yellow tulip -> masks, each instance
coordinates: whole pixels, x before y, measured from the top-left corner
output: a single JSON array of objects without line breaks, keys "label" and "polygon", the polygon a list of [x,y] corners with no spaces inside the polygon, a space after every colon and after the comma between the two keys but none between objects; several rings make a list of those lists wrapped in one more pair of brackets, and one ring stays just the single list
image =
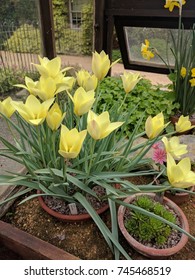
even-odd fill
[{"label": "yellow tulip", "polygon": [[107,111],[99,115],[97,115],[93,112],[90,110],[88,114],[87,123],[87,130],[91,137],[96,140],[102,139],[106,137],[113,131],[119,127],[124,123],[122,122],[115,122],[111,123],[110,121],[109,114]]},{"label": "yellow tulip", "polygon": [[177,159],[181,158],[181,155],[186,154],[188,152],[187,149],[187,145],[183,144],[180,144],[179,142],[179,138],[175,136],[173,137],[171,137],[168,141],[167,137],[163,137],[162,140],[165,146],[166,152],[172,155],[173,157],[173,158]]},{"label": "yellow tulip", "polygon": [[126,72],[126,70],[122,76],[121,74],[121,78],[123,83],[123,87],[125,91],[126,95],[127,94],[131,91],[133,90],[136,85],[140,80],[141,78],[139,72],[138,74],[130,72]]},{"label": "yellow tulip", "polygon": [[75,128],[70,130],[65,126],[61,124],[60,144],[59,147],[59,154],[66,159],[75,158],[77,157],[80,152],[83,142],[85,139],[87,132],[87,130],[84,130],[80,132]]},{"label": "yellow tulip", "polygon": [[151,116],[148,117],[145,124],[145,130],[146,134],[150,140],[151,139],[152,139],[159,135],[169,123],[165,124],[164,123],[164,117],[162,112],[152,118]]},{"label": "yellow tulip", "polygon": [[181,115],[177,123],[175,123],[175,126],[176,132],[180,133],[183,132],[187,131],[195,127],[195,125],[191,125],[191,123],[189,119],[189,116],[183,117],[185,116]]},{"label": "yellow tulip", "polygon": [[58,104],[56,103],[54,103],[50,110],[48,112],[46,119],[48,126],[53,130],[57,130],[59,127],[61,123],[65,116],[65,113],[62,114],[62,113]]},{"label": "yellow tulip", "polygon": [[26,76],[25,79],[25,83],[26,85],[21,84],[17,84],[14,86],[19,87],[26,89],[30,94],[36,95],[36,94],[35,92],[37,87],[38,81],[35,81],[35,82],[30,78]]},{"label": "yellow tulip", "polygon": [[8,118],[10,118],[15,111],[15,109],[12,105],[12,101],[11,97],[8,97],[2,101],[0,101],[0,113],[1,113],[7,117]]},{"label": "yellow tulip", "polygon": [[166,0],[166,4],[164,6],[165,8],[169,8],[169,11],[172,12],[175,6],[180,8],[180,4],[184,5],[186,2],[185,0]]},{"label": "yellow tulip", "polygon": [[120,60],[120,59],[117,60],[111,64],[109,57],[104,51],[103,52],[102,50],[100,54],[95,51],[92,56],[92,70],[95,75],[96,76],[98,80],[102,80],[107,74],[110,68]]},{"label": "yellow tulip", "polygon": [[34,65],[37,69],[41,76],[48,77],[50,77],[55,78],[58,74],[60,72],[61,64],[61,58],[59,57],[55,57],[55,58],[50,60],[46,57],[42,58],[40,56],[38,57],[39,59],[40,65],[38,64],[34,64]]},{"label": "yellow tulip", "polygon": [[49,108],[53,102],[54,101],[54,97],[53,99],[50,99],[42,103],[34,96],[33,95],[29,95],[26,100],[25,104],[22,102],[20,102],[12,101],[12,105],[25,120],[29,123],[33,125],[38,125],[42,123],[45,119],[47,115]]},{"label": "yellow tulip", "polygon": [[74,96],[72,97],[69,93],[69,96],[73,102],[74,104],[74,113],[78,116],[80,116],[88,112],[91,108],[95,100],[94,95],[95,97],[95,93],[93,90],[86,92],[83,87],[79,87],[75,92]]},{"label": "yellow tulip", "polygon": [[87,71],[85,70],[81,70],[76,73],[77,81],[79,85],[79,86],[83,87],[86,91],[95,90],[97,86],[98,82],[98,80],[96,76],[94,75],[89,75],[91,74]]},{"label": "yellow tulip", "polygon": [[192,170],[191,172],[191,164],[189,156],[183,159],[177,164],[176,163],[172,156],[168,153],[167,156],[167,174],[170,184],[174,187],[183,188],[187,188],[191,186],[195,185],[195,174]]}]

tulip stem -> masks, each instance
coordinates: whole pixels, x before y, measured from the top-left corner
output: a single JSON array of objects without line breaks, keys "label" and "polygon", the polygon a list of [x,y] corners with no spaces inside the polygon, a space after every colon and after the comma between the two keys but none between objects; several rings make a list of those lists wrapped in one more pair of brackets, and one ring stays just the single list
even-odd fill
[{"label": "tulip stem", "polygon": [[87,177],[88,178],[90,174],[91,169],[93,161],[93,157],[96,143],[96,140],[95,140],[91,138],[90,149],[90,159],[88,168]]},{"label": "tulip stem", "polygon": [[118,108],[118,112],[119,114],[121,109],[125,103],[127,96],[127,94],[126,94],[122,102],[121,103],[120,107]]},{"label": "tulip stem", "polygon": [[39,126],[35,127],[37,128],[38,141],[40,145],[39,144],[41,156],[44,166],[45,168],[46,166],[46,164],[43,150],[43,146],[41,134],[41,127]]}]

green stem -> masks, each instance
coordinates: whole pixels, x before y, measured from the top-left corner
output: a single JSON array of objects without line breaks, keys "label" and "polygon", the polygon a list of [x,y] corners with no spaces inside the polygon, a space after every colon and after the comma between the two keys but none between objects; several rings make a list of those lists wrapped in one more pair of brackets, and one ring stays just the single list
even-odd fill
[{"label": "green stem", "polygon": [[41,128],[42,127],[38,126],[35,128],[37,129],[38,141],[40,149],[41,156],[45,169],[46,167],[46,163],[43,150],[43,146],[41,132]]},{"label": "green stem", "polygon": [[90,149],[90,159],[88,168],[87,177],[88,178],[89,177],[92,166],[93,161],[93,157],[96,143],[96,140],[95,140],[91,138]]}]

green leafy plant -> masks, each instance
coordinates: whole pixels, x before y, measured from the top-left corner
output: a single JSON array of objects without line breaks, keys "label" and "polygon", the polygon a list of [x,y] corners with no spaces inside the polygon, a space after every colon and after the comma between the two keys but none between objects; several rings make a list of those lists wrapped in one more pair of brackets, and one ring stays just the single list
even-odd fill
[{"label": "green leafy plant", "polygon": [[[126,219],[125,226],[128,232],[133,235],[133,237],[140,241],[145,241],[157,244],[162,245],[166,243],[169,237],[172,230],[170,226],[157,219],[153,217],[147,216],[135,210],[131,210],[130,213]],[[139,196],[133,203],[133,205],[139,206],[139,207],[155,214],[159,216],[172,223],[176,224],[176,219],[173,213],[171,212],[158,202],[155,201],[151,198],[147,196]]]},{"label": "green leafy plant", "polygon": [[[136,110],[132,112],[130,117],[125,125],[124,133],[129,136],[133,130],[143,114],[143,111],[145,111],[142,121],[138,130],[139,132],[143,131],[146,119],[150,115],[155,115],[159,113],[159,112],[163,112],[166,121],[168,120],[171,114],[179,107],[179,103],[174,103],[174,96],[172,92],[165,88],[162,90],[160,85],[152,85],[150,81],[146,79],[141,79],[132,92],[128,94],[126,98],[126,102],[122,106],[122,110],[133,110],[136,106]],[[102,81],[100,85],[101,95],[98,105],[98,111],[109,110],[113,105],[117,106],[121,104],[124,98],[125,93],[123,87],[120,77],[107,77]]]}]

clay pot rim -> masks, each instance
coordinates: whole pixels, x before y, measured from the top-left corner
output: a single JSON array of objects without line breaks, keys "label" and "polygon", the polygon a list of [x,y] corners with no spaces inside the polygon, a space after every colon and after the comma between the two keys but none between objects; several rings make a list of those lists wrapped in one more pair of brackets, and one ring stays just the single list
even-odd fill
[{"label": "clay pot rim", "polygon": [[[169,190],[165,191],[165,192],[170,194],[174,196],[178,196],[182,197],[188,195],[189,197],[190,193],[184,192],[177,192],[173,194],[171,191],[172,190]],[[193,187],[189,187],[188,189],[193,192],[195,190],[195,186],[191,186]]]},{"label": "clay pot rim", "polygon": [[[184,247],[188,240],[188,236],[183,233],[182,234],[180,241],[174,246],[170,248],[162,249],[158,249],[150,247],[148,247],[140,243],[131,236],[126,229],[124,223],[124,215],[126,208],[125,206],[121,205],[118,210],[118,221],[119,227],[123,235],[130,245],[139,252],[144,255],[148,257],[164,257],[172,255],[176,253],[182,249]],[[181,208],[168,198],[164,197],[163,200],[169,207],[174,209],[174,210],[178,216],[182,224],[181,226],[185,231],[189,233],[189,224],[187,219]],[[129,196],[123,201],[127,203],[128,203],[133,200],[137,196],[144,195],[148,195],[153,197],[156,195],[153,193],[141,193],[130,196]]]},{"label": "clay pot rim", "polygon": [[[91,217],[90,215],[86,213],[87,214],[71,215],[66,215],[53,210],[46,205],[42,197],[43,196],[38,196],[38,199],[41,206],[47,213],[56,218],[65,221],[79,221],[91,219]],[[101,214],[106,211],[109,207],[109,205],[107,204],[100,208],[101,209],[96,210],[97,214]],[[41,191],[39,190],[36,192],[39,194],[41,194]]]}]

